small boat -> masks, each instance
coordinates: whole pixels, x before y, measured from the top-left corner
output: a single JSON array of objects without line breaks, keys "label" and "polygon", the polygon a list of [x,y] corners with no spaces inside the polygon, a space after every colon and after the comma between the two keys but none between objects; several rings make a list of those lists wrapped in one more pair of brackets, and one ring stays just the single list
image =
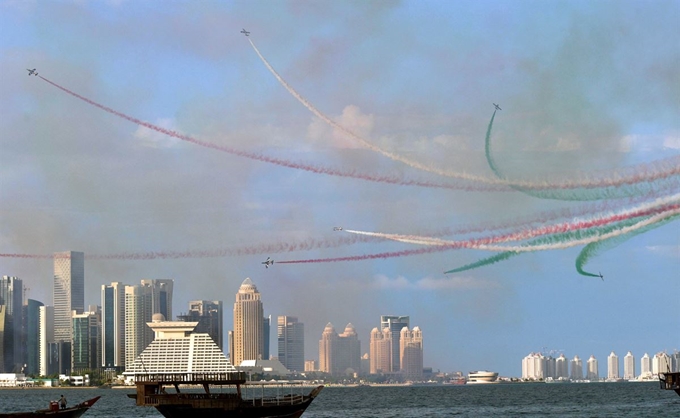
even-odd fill
[{"label": "small boat", "polygon": [[661,386],[661,389],[668,390],[674,390],[680,396],[680,372],[663,372],[658,375]]},{"label": "small boat", "polygon": [[[201,417],[296,418],[300,417],[324,387],[319,386],[311,390],[310,394],[295,393],[294,386],[302,387],[289,382],[278,384],[262,384],[246,383],[245,372],[226,372],[228,373],[136,374],[135,381],[137,390],[135,394],[128,394],[129,397],[135,399],[138,406],[153,406],[164,416],[170,418]],[[174,392],[166,392],[165,387],[174,387]],[[202,392],[183,389],[202,388]]]},{"label": "small boat", "polygon": [[41,417],[78,418],[84,414],[93,404],[99,400],[100,396],[88,400],[69,408],[60,409],[57,401],[50,401],[49,409],[43,409],[30,412],[0,413],[0,418],[18,418]]}]

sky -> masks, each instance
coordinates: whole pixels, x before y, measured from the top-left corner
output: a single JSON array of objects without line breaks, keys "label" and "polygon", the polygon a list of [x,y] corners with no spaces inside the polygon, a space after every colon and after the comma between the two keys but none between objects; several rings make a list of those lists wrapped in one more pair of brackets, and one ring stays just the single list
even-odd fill
[{"label": "sky", "polygon": [[[370,331],[379,325],[380,315],[405,315],[424,332],[424,366],[443,371],[494,370],[505,376],[521,376],[521,358],[534,351],[600,359],[600,375],[605,375],[608,353],[641,355],[680,349],[680,317],[669,310],[680,293],[680,225],[676,219],[592,246],[584,269],[605,278],[580,275],[574,265],[587,244],[522,253],[504,261],[458,273],[443,273],[498,253],[469,247],[408,254],[429,246],[357,235],[346,230],[465,240],[614,215],[654,202],[679,203],[680,103],[680,3],[673,1],[246,1],[242,2],[70,1],[8,1],[0,1],[0,274],[22,278],[30,298],[52,304],[52,252],[85,251],[86,305],[100,304],[100,286],[116,281],[137,285],[141,279],[175,279],[173,314],[185,312],[191,299],[223,300],[225,332],[231,328],[234,297],[244,279],[250,277],[262,295],[265,315],[296,315],[305,325],[305,359],[318,359],[318,339],[329,321],[340,334],[349,322],[357,328],[363,352],[368,352]],[[601,186],[617,179],[657,174],[656,179],[606,187],[559,190],[549,185],[594,181]],[[65,92],[50,82],[129,117],[123,118]],[[284,263],[344,257],[345,261]],[[155,130],[133,123],[135,119],[162,128]],[[281,82],[266,66],[254,47],[279,75]],[[268,256],[276,263],[266,270],[261,263]],[[36,68],[40,76],[27,76],[27,68]],[[496,245],[531,245],[527,240]],[[361,257],[391,252],[395,257]],[[490,166],[484,145],[488,131]],[[564,243],[573,239],[564,235],[552,239]],[[542,190],[517,186],[543,184]],[[612,224],[616,234],[626,225]]]}]

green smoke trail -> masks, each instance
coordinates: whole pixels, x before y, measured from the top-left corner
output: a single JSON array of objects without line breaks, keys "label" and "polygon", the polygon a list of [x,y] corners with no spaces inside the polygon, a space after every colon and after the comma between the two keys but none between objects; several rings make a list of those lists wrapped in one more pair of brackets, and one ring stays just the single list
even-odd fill
[{"label": "green smoke trail", "polygon": [[[579,240],[613,232],[619,229],[631,226],[645,219],[649,218],[649,216],[628,219],[614,224],[598,227],[555,234],[529,241],[526,245],[527,247],[556,244],[574,240]],[[489,265],[501,261],[503,261],[513,256],[521,254],[521,252],[515,251],[508,251],[497,254],[490,257],[484,258],[472,263],[447,271],[443,274],[455,273],[473,269]],[[611,240],[619,237],[614,237],[603,241]],[[640,229],[645,231],[645,228]]]},{"label": "green smoke trail", "polygon": [[659,227],[680,218],[680,215],[672,215],[655,223],[625,234],[600,241],[587,244],[582,250],[576,259],[575,264],[577,271],[582,275],[590,277],[600,277],[600,276],[586,271],[582,268],[591,258],[619,245],[628,240],[638,235]]},{"label": "green smoke trail", "polygon": [[[569,188],[561,189],[557,188],[549,190],[535,190],[517,185],[509,184],[511,188],[531,196],[544,199],[549,199],[571,201],[586,201],[632,197],[646,194],[657,190],[676,187],[675,182],[671,179],[665,179],[650,183],[646,182],[621,186],[605,186],[594,189],[584,188]],[[501,180],[509,181],[505,175],[499,170],[491,154],[491,144],[490,139],[496,112],[495,109],[488,126],[485,139],[485,154],[487,163],[495,176]]]}]

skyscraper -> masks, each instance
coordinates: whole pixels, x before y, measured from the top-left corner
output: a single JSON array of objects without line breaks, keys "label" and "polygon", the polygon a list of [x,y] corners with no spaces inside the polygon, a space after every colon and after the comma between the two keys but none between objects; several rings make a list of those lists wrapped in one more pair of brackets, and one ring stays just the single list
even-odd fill
[{"label": "skyscraper", "polygon": [[629,350],[624,359],[624,380],[630,380],[635,379],[636,375],[635,370],[635,358]]},{"label": "skyscraper", "polygon": [[371,332],[369,346],[369,374],[383,374],[392,372],[392,334],[389,328],[385,328],[381,331],[376,327]]},{"label": "skyscraper", "polygon": [[417,325],[411,331],[406,327],[402,328],[400,338],[400,346],[401,372],[405,380],[420,380],[423,376],[423,341],[422,332]]},{"label": "skyscraper", "polygon": [[112,282],[111,285],[102,285],[101,289],[102,325],[102,346],[101,358],[102,362],[101,366],[108,368],[124,368],[125,364],[125,284],[118,282]]},{"label": "skyscraper", "polygon": [[268,360],[270,357],[270,346],[271,324],[271,315],[267,316],[263,316],[263,348],[262,359]]},{"label": "skyscraper", "polygon": [[54,343],[54,307],[50,306],[41,306],[38,308],[39,316],[39,361],[39,374],[42,376],[46,376],[57,372],[57,370],[51,368],[52,363],[51,358],[50,344]]},{"label": "skyscraper", "polygon": [[619,363],[618,356],[612,351],[608,358],[608,368],[607,379],[613,379],[615,380],[620,378],[619,369]]},{"label": "skyscraper", "polygon": [[571,380],[583,380],[583,367],[582,360],[576,354],[570,362],[570,370],[571,368],[570,377]]},{"label": "skyscraper", "polygon": [[101,363],[101,336],[100,338],[101,315],[96,306],[91,306],[88,311],[81,314],[73,313],[72,319],[73,323],[73,331],[71,355],[71,371],[75,374],[80,374],[86,371],[99,368]]},{"label": "skyscraper", "polygon": [[151,290],[148,286],[137,285],[131,286],[127,285],[125,288],[125,364],[126,368],[133,363],[135,359],[153,340],[153,332],[146,324],[152,320],[152,297]]},{"label": "skyscraper", "polygon": [[645,353],[641,359],[641,376],[647,376],[651,375],[652,371],[652,364],[651,359],[647,353]]},{"label": "skyscraper", "polygon": [[657,376],[659,373],[663,373],[670,372],[671,369],[670,366],[671,365],[670,356],[664,352],[658,352],[652,359],[652,373]]},{"label": "skyscraper", "polygon": [[410,328],[410,316],[405,316],[383,315],[379,318],[381,322],[380,329],[383,330],[388,327],[392,334],[392,357],[391,361],[392,365],[392,371],[396,372],[400,370],[400,359],[398,355],[400,351],[400,333],[403,327]]},{"label": "skyscraper", "polygon": [[172,309],[173,287],[174,281],[171,279],[141,279],[141,285],[150,289],[152,309],[152,313],[161,313],[167,321],[172,321]]},{"label": "skyscraper", "polygon": [[298,317],[288,316],[278,316],[277,323],[278,359],[288,370],[293,371],[300,372],[304,371],[304,324],[298,321]]},{"label": "skyscraper", "polygon": [[26,336],[26,352],[25,361],[26,367],[24,371],[27,374],[35,374],[39,373],[39,359],[40,347],[39,342],[40,330],[39,311],[40,307],[44,306],[43,303],[29,298],[27,301],[25,312]]},{"label": "skyscraper", "polygon": [[54,307],[54,332],[55,341],[60,341],[69,342],[72,336],[72,320],[71,322],[72,310],[80,314],[84,311],[84,252],[67,251],[54,254],[54,287],[53,291]]},{"label": "skyscraper", "polygon": [[3,319],[0,325],[3,331],[0,335],[0,357],[2,357],[2,361],[0,361],[0,370],[8,373],[17,372],[21,372],[24,362],[25,364],[22,333],[23,315],[23,284],[22,280],[16,277],[4,276],[0,280],[0,307],[3,307]]},{"label": "skyscraper", "polygon": [[541,380],[545,378],[546,364],[546,360],[544,356],[540,353],[532,352],[523,359],[522,364],[522,379],[535,380]]},{"label": "skyscraper", "polygon": [[198,300],[189,302],[189,309],[187,313],[177,317],[179,321],[188,322],[199,322],[194,331],[196,333],[207,333],[220,348],[223,349],[223,306],[222,301],[216,301]]},{"label": "skyscraper", "polygon": [[587,362],[587,374],[586,379],[588,380],[595,381],[599,380],[599,373],[598,362],[594,355],[591,355]]},{"label": "skyscraper", "polygon": [[562,352],[555,362],[556,366],[555,376],[554,377],[558,379],[569,379],[568,366],[568,360]]},{"label": "skyscraper", "polygon": [[328,323],[324,329],[321,340],[319,342],[319,371],[325,372],[334,375],[343,375],[349,373],[359,373],[361,369],[360,341],[353,325],[349,323],[342,334],[337,334],[332,324]]},{"label": "skyscraper", "polygon": [[261,359],[264,351],[264,337],[263,326],[264,322],[263,307],[260,294],[250,278],[246,278],[242,283],[236,295],[236,299],[233,310],[233,352],[230,354],[232,363],[236,366],[240,365],[243,360],[256,360]]}]

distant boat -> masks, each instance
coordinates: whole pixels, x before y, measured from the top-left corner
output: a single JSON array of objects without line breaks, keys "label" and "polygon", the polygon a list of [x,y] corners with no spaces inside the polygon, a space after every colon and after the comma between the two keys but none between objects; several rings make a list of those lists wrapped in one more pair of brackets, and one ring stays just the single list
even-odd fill
[{"label": "distant boat", "polygon": [[468,377],[467,384],[481,384],[498,383],[498,373],[489,371],[473,371],[468,373]]},{"label": "distant boat", "polygon": [[77,418],[83,415],[93,404],[99,400],[100,396],[90,399],[72,407],[63,409],[60,409],[57,401],[51,401],[48,409],[43,409],[30,412],[0,413],[0,418],[17,418],[40,417],[71,418]]}]

